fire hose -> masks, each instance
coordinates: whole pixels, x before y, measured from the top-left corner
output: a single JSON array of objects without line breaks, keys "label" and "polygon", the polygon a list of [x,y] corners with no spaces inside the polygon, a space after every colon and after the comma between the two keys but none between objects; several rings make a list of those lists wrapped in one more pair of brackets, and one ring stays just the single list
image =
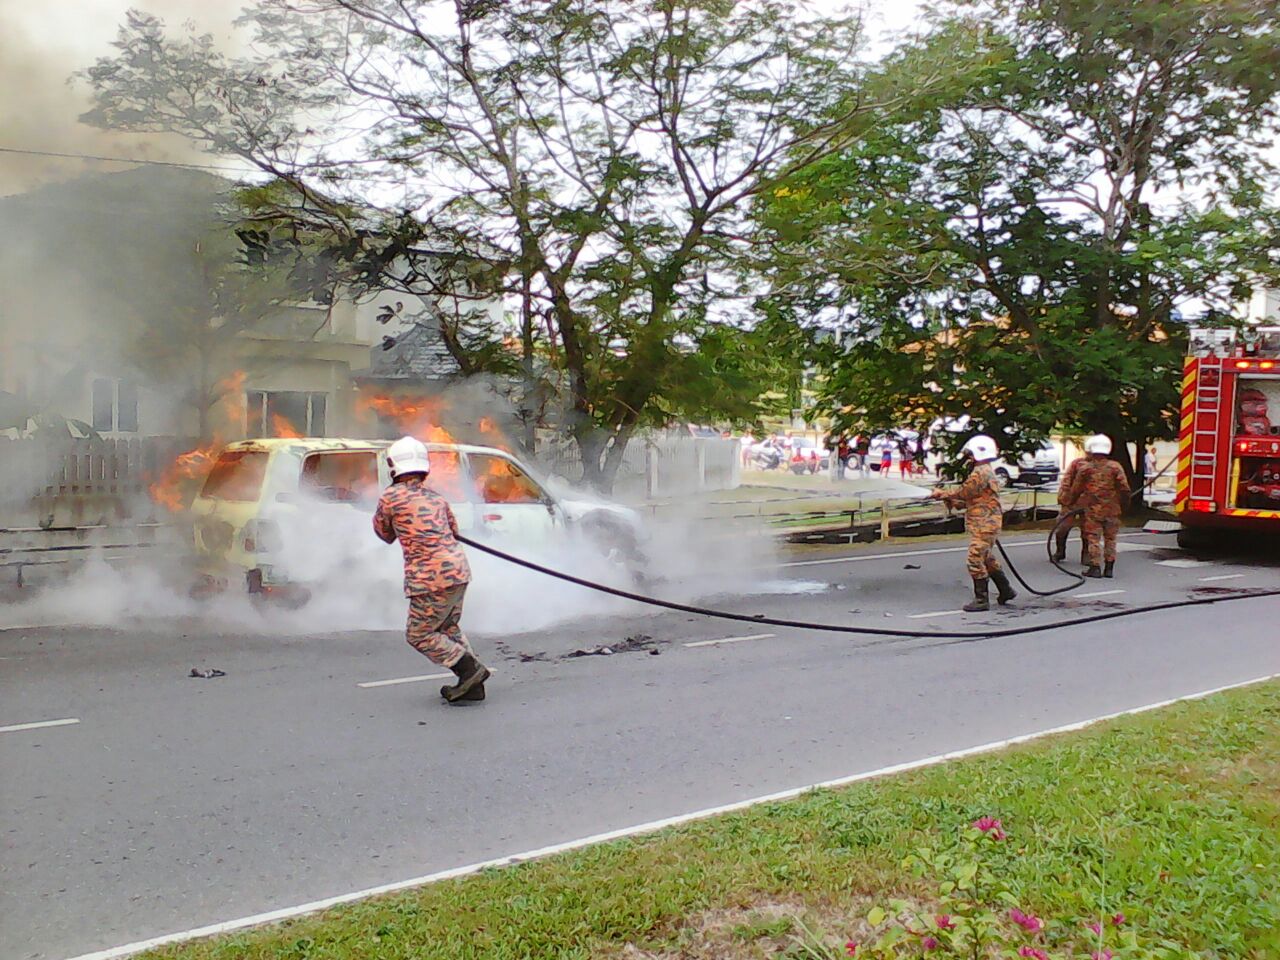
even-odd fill
[{"label": "fire hose", "polygon": [[[975,631],[918,631],[814,622],[745,614],[665,600],[581,578],[505,552],[464,535],[458,535],[457,539],[472,548],[527,569],[592,590],[643,604],[694,615],[745,623],[824,632],[906,639],[979,640],[1018,636],[1168,610],[1263,597],[1280,596],[1280,590],[1262,590],[1232,595],[1187,599],[1133,607],[1049,623]],[[1078,587],[1085,578],[1059,567],[1055,560],[1054,565],[1079,581],[1065,588],[1043,592],[1030,587],[1010,561],[1009,566],[1020,583],[1035,595],[1048,596]],[[1073,511],[1062,516],[1049,533],[1048,548],[1052,551],[1053,538],[1059,526],[1079,511]],[[997,540],[997,545],[1005,560],[1009,561],[1008,554]]]}]

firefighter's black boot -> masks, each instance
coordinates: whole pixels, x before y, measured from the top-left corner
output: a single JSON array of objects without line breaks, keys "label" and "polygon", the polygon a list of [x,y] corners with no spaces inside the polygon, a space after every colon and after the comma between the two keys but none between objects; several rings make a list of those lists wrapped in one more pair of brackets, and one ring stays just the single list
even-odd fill
[{"label": "firefighter's black boot", "polygon": [[1103,574],[1100,568],[1096,565],[1089,565],[1082,576],[1089,578],[1102,578]]},{"label": "firefighter's black boot", "polygon": [[979,612],[988,611],[990,606],[989,597],[989,580],[985,578],[973,578],[974,599],[961,608],[966,612]]},{"label": "firefighter's black boot", "polygon": [[1056,541],[1056,547],[1053,556],[1053,560],[1060,563],[1066,560],[1066,550],[1067,536],[1059,536]]},{"label": "firefighter's black boot", "polygon": [[1114,578],[1114,571],[1115,561],[1107,561],[1105,564],[1102,575],[1106,578]]},{"label": "firefighter's black boot", "polygon": [[1016,597],[1017,593],[1011,584],[1008,576],[1004,570],[998,570],[990,573],[990,578],[995,584],[997,588],[997,600],[1000,605],[1004,605],[1008,603]]},{"label": "firefighter's black boot", "polygon": [[470,653],[466,653],[450,668],[460,681],[456,684],[451,686],[443,686],[440,691],[443,698],[450,703],[468,700],[484,700],[483,684],[490,677],[490,671]]}]

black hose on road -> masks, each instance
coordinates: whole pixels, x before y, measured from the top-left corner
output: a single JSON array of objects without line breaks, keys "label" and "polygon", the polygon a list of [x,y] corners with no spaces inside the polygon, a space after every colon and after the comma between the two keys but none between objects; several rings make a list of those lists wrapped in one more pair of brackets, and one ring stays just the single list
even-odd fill
[{"label": "black hose on road", "polygon": [[1086,577],[1067,569],[1055,558],[1053,546],[1055,537],[1061,527],[1083,513],[1083,509],[1076,509],[1060,515],[1054,526],[1050,531],[1046,543],[1048,558],[1051,564],[1074,581],[1067,585],[1053,590],[1041,591],[1032,586],[1023,578],[1000,541],[996,540],[996,546],[1012,574],[1025,589],[1036,596],[1047,597],[1064,593],[1076,589],[1085,583]]},{"label": "black hose on road", "polygon": [[457,539],[464,544],[503,560],[545,575],[606,594],[648,605],[690,614],[737,622],[836,633],[909,639],[941,639],[974,640],[1009,637],[1089,624],[1142,614],[1262,597],[1280,596],[1280,590],[1255,591],[1247,594],[1190,599],[1153,604],[1106,612],[1068,620],[1009,628],[974,631],[918,631],[820,623],[737,613],[659,599],[591,581],[509,554],[460,534]]}]

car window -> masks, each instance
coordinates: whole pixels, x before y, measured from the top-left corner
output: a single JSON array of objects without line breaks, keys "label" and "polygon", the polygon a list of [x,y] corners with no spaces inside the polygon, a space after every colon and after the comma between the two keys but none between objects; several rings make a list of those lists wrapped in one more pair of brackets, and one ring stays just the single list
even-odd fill
[{"label": "car window", "polygon": [[431,467],[426,484],[451,503],[462,503],[468,500],[460,464],[459,454],[455,451],[431,450],[429,454]]},{"label": "car window", "polygon": [[549,499],[537,482],[515,464],[505,458],[484,454],[470,454],[469,459],[476,491],[483,502],[516,504],[523,503],[542,503]]},{"label": "car window", "polygon": [[218,458],[208,476],[202,489],[201,495],[208,498],[237,502],[251,502],[257,500],[261,491],[270,453],[259,451],[225,451]]},{"label": "car window", "polygon": [[377,453],[373,451],[311,453],[304,461],[302,475],[302,489],[304,493],[327,500],[338,502],[353,502],[375,499],[379,490],[379,481],[377,465]]}]

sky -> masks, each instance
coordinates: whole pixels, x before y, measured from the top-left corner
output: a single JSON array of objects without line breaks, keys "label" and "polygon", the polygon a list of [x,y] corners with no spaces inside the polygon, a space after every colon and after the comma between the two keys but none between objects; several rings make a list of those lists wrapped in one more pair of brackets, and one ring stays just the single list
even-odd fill
[{"label": "sky", "polygon": [[[173,27],[190,20],[230,51],[247,42],[247,33],[232,26],[246,0],[44,0],[0,0],[0,137],[0,148],[201,163],[215,162],[178,137],[107,132],[80,123],[77,118],[89,105],[85,84],[67,82],[72,73],[113,52],[110,45],[130,6],[159,16]],[[127,165],[0,153],[0,196],[92,172],[126,169]],[[907,29],[915,22],[928,0],[863,0],[872,34]],[[845,0],[809,0],[810,6],[821,13],[833,13],[850,4]]]},{"label": "sky", "polygon": [[[89,105],[86,87],[67,83],[71,73],[112,52],[110,44],[129,7],[141,7],[176,25],[190,19],[228,45],[233,42],[232,22],[245,0],[47,0],[41,4],[25,0],[0,0],[0,147],[110,156],[133,156],[159,160],[208,162],[208,158],[178,138],[109,133],[79,123],[77,118]],[[43,183],[77,176],[91,170],[121,170],[126,166],[0,153],[0,195],[20,192]]]}]

